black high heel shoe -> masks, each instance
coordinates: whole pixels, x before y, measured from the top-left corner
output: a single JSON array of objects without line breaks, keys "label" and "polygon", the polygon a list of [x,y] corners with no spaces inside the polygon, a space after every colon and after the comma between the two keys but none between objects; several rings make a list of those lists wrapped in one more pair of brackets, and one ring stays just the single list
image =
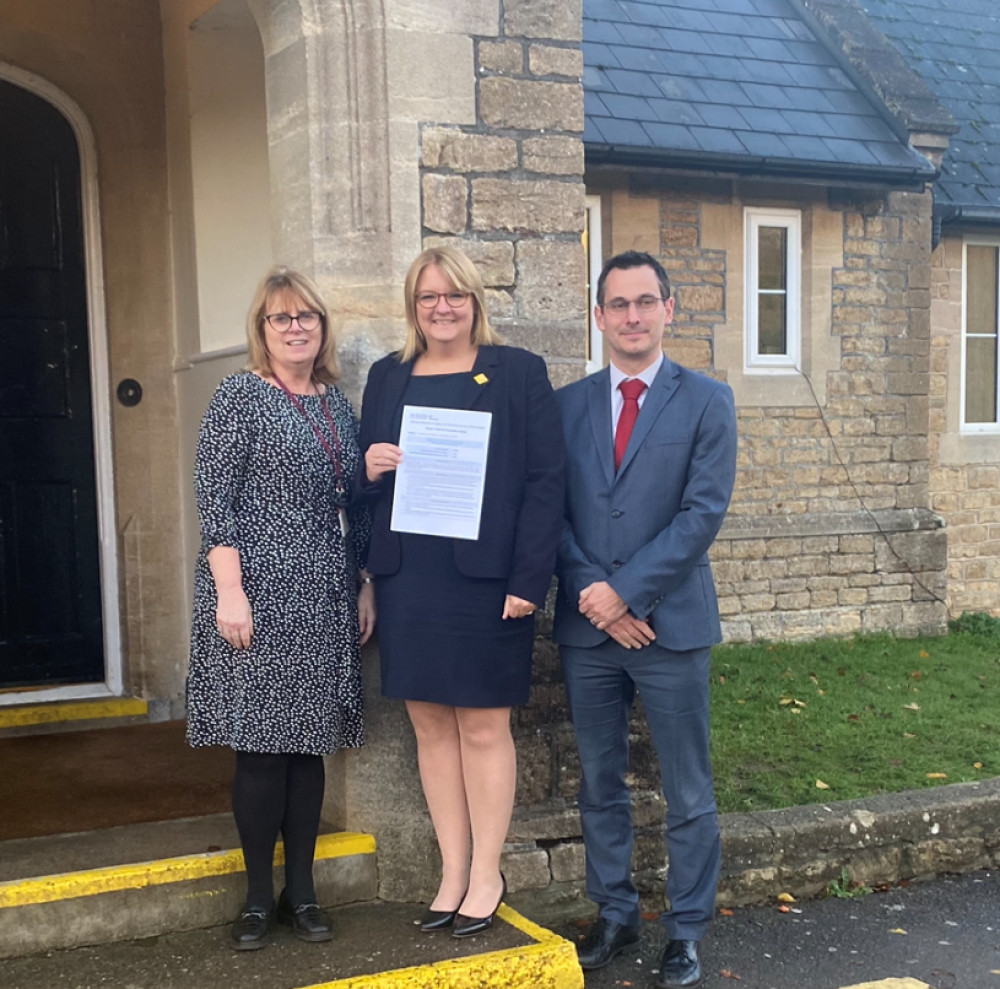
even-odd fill
[{"label": "black high heel shoe", "polygon": [[[449,911],[439,911],[428,909],[425,913],[420,924],[421,931],[431,933],[449,929],[453,924],[458,913],[458,906],[454,909]],[[459,907],[467,892],[466,889],[459,902]]]},{"label": "black high heel shoe", "polygon": [[492,925],[494,919],[507,893],[506,879],[501,871],[502,887],[501,894],[496,906],[490,915],[480,918],[475,918],[457,913],[453,921],[452,936],[458,938],[467,937],[477,935],[489,929]]}]

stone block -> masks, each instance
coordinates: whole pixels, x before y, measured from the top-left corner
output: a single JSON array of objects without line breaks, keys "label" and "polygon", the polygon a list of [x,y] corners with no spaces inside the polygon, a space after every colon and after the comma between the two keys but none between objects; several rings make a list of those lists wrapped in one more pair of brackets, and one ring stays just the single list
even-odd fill
[{"label": "stone block", "polygon": [[573,241],[523,240],[517,244],[516,256],[518,277],[516,295],[517,306],[520,317],[527,320],[579,320],[583,331],[587,313],[586,278],[586,259],[580,243]]},{"label": "stone block", "polygon": [[542,45],[531,45],[529,49],[529,69],[532,75],[539,76],[548,76],[552,75],[569,77],[577,79],[581,78],[583,70],[583,54],[579,48],[571,47],[558,47]]},{"label": "stone block", "polygon": [[509,41],[505,42],[492,42],[482,41],[479,46],[479,68],[484,71],[502,74],[522,74],[524,65],[524,51],[521,43]]},{"label": "stone block", "polygon": [[440,168],[463,172],[491,172],[511,170],[517,166],[518,156],[517,143],[514,139],[478,134],[468,134],[456,129],[444,128],[431,128],[422,133],[422,166],[434,169]]},{"label": "stone block", "polygon": [[552,753],[550,739],[540,732],[519,735],[516,739],[517,765],[517,783],[515,803],[519,805],[532,805],[542,803],[549,798],[552,786]]},{"label": "stone block", "polygon": [[550,869],[552,880],[558,882],[570,881],[583,879],[585,875],[586,857],[583,842],[564,842],[553,846],[549,850]]},{"label": "stone block", "polygon": [[571,41],[581,40],[583,14],[582,9],[582,0],[546,0],[506,0],[504,7],[505,18],[504,23],[507,35],[513,37],[524,37]]},{"label": "stone block", "polygon": [[479,109],[482,120],[490,127],[534,131],[547,130],[581,132],[583,128],[583,92],[581,84],[517,79],[500,76],[483,78],[480,83]]},{"label": "stone block", "polygon": [[522,147],[522,164],[525,171],[556,175],[582,175],[584,170],[584,151],[582,142],[574,137],[535,137],[524,139]]},{"label": "stone block", "polygon": [[501,857],[501,867],[507,882],[508,891],[513,892],[526,889],[539,889],[548,886],[551,881],[548,853],[530,844],[528,845],[506,846]]},{"label": "stone block", "polygon": [[426,237],[423,242],[425,248],[429,247],[447,245],[461,250],[476,264],[485,285],[490,287],[511,286],[515,283],[514,242],[503,240],[470,240],[453,237]]},{"label": "stone block", "polygon": [[466,229],[468,214],[468,188],[466,180],[460,176],[428,174],[422,178],[424,225],[434,231],[446,233],[461,233]]},{"label": "stone block", "polygon": [[[550,180],[532,180],[481,178],[472,180],[472,228],[477,231],[505,231],[536,235],[560,233],[578,233],[582,228],[584,214],[583,187],[581,183]],[[578,254],[583,257],[582,249],[577,245]]]}]

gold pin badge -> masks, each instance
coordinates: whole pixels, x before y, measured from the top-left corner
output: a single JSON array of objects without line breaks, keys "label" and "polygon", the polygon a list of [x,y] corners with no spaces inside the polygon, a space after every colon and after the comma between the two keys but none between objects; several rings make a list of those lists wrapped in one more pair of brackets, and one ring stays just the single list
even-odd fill
[{"label": "gold pin badge", "polygon": [[489,379],[484,373],[479,373],[474,377],[474,381],[479,385],[483,385],[487,383]]}]

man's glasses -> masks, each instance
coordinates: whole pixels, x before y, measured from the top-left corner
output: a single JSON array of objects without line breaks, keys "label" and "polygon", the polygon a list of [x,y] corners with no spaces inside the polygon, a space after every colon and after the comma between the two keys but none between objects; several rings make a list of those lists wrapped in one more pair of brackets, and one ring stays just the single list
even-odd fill
[{"label": "man's glasses", "polygon": [[416,302],[419,307],[429,310],[434,309],[438,304],[439,299],[443,298],[448,306],[452,308],[458,308],[465,304],[469,298],[469,293],[457,291],[445,293],[423,292],[416,295]]},{"label": "man's glasses", "polygon": [[665,301],[660,297],[652,295],[644,295],[634,300],[627,300],[623,298],[616,298],[608,301],[602,305],[602,309],[615,315],[621,315],[627,312],[630,305],[634,305],[638,313],[645,314],[653,312],[661,302]]},{"label": "man's glasses", "polygon": [[322,315],[314,311],[304,311],[294,315],[283,313],[271,314],[264,317],[270,326],[278,332],[287,332],[291,327],[293,321],[298,322],[299,327],[304,331],[311,331],[317,329],[322,321]]}]

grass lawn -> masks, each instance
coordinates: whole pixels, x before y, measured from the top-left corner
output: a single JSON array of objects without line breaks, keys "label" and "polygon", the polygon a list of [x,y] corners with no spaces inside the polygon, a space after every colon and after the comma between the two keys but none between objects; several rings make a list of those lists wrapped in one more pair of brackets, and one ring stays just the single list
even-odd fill
[{"label": "grass lawn", "polygon": [[719,646],[713,653],[712,698],[712,739],[717,799],[722,812],[772,809],[811,803],[820,803],[1000,776],[1000,620],[969,614],[955,622],[948,636],[899,639],[884,635],[805,643]]}]

